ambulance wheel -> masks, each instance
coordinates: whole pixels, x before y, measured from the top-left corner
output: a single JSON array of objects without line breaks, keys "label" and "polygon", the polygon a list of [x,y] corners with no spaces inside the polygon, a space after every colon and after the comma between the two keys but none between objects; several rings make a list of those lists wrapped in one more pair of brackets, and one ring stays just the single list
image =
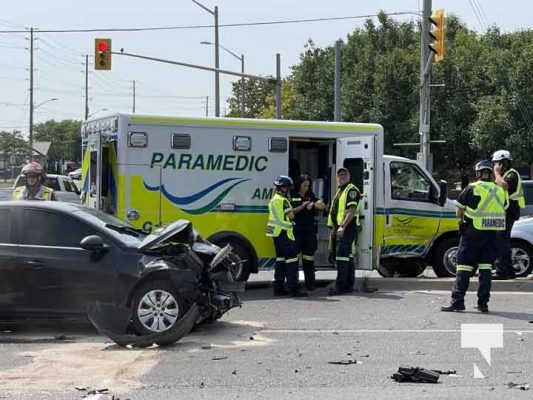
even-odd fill
[{"label": "ambulance wheel", "polygon": [[440,242],[434,252],[432,266],[437,277],[452,277],[456,275],[457,254],[459,243],[459,238],[455,237],[449,237]]},{"label": "ambulance wheel", "polygon": [[248,279],[251,272],[251,268],[253,257],[253,253],[245,238],[242,239],[237,236],[229,232],[220,232],[208,238],[210,242],[215,244],[220,247],[223,247],[230,243],[232,250],[232,257],[234,258],[235,266],[233,272],[237,280],[246,282]]}]

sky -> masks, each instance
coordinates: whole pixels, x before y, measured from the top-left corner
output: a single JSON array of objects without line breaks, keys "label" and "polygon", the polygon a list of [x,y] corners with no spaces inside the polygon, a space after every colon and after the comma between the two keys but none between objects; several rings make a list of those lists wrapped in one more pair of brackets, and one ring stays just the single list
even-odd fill
[{"label": "sky", "polygon": [[[98,117],[113,112],[131,113],[133,109],[133,84],[135,80],[135,113],[180,116],[214,116],[214,72],[200,70],[117,55],[113,55],[112,71],[95,71],[93,66],[94,38],[112,38],[113,50],[171,60],[214,68],[214,46],[199,43],[203,41],[214,42],[214,17],[191,0],[93,0],[86,2],[67,0],[17,0],[4,7],[0,20],[0,50],[4,51],[0,63],[0,130],[18,130],[27,135],[29,124],[30,27],[34,27],[34,124],[50,120],[85,119],[85,55],[89,55],[88,91],[90,116]],[[218,5],[219,19],[219,43],[238,56],[244,55],[245,72],[255,75],[275,75],[276,53],[280,53],[282,76],[290,74],[290,67],[297,64],[309,38],[320,47],[333,45],[336,40],[343,39],[357,27],[361,27],[367,17],[382,12],[407,14],[392,17],[398,20],[418,20],[423,0],[375,0],[371,1],[349,0],[197,0],[210,10]],[[533,5],[523,0],[433,0],[432,9],[444,8],[446,15],[452,13],[460,17],[470,29],[483,33],[489,25],[495,25],[505,32],[532,28],[531,12]],[[227,100],[231,95],[231,83],[239,77],[220,74],[221,116],[228,110]],[[236,24],[339,17],[360,17],[329,21],[225,27],[224,24]],[[220,69],[240,71],[242,60],[220,48]],[[176,27],[180,29],[132,32],[107,31],[125,28],[149,28],[154,27]],[[70,33],[38,31],[97,29],[93,32]]]}]

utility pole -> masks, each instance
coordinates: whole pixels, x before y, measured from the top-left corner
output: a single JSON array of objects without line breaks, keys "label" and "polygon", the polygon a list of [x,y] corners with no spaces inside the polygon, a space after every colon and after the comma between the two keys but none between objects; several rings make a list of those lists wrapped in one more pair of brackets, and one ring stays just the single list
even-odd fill
[{"label": "utility pole", "polygon": [[[245,118],[245,79],[243,75],[241,78],[241,118]],[[241,54],[241,71],[244,75],[245,70],[244,63],[244,54]]]},{"label": "utility pole", "polygon": [[208,117],[209,109],[209,96],[206,96],[206,112],[205,116]]},{"label": "utility pole", "polygon": [[420,68],[420,105],[419,120],[420,150],[421,160],[424,167],[430,172],[432,172],[432,165],[430,151],[430,73],[433,55],[429,48],[429,37],[430,23],[429,19],[431,15],[432,0],[424,0],[423,5],[421,28],[421,45]]},{"label": "utility pole", "polygon": [[276,71],[275,92],[276,114],[276,119],[281,119],[282,110],[281,97],[281,70],[280,55],[278,52],[276,55]]},{"label": "utility pole", "polygon": [[342,41],[338,39],[335,43],[335,64],[334,87],[334,121],[341,121],[341,47]]},{"label": "utility pole", "polygon": [[33,26],[30,29],[30,93],[29,116],[29,136],[30,158],[29,156],[30,161],[33,161],[33,110],[34,102],[33,95],[34,89],[33,74],[34,70],[33,61],[33,40],[34,42],[33,34]]},{"label": "utility pole", "polygon": [[136,108],[136,103],[135,105],[136,98],[135,100],[136,94],[135,80],[133,80],[132,82],[133,84],[133,88],[132,86],[133,92],[133,100],[132,109],[132,113],[135,114]]},{"label": "utility pole", "polygon": [[85,120],[87,120],[89,115],[88,96],[88,55],[86,55],[85,58]]}]

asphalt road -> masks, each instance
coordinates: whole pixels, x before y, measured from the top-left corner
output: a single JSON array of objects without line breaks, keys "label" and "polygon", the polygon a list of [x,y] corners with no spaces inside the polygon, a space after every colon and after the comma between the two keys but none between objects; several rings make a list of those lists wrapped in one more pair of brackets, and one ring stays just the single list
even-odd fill
[{"label": "asphalt road", "polygon": [[8,200],[11,198],[12,190],[11,188],[0,187],[0,201],[4,200]]},{"label": "asphalt road", "polygon": [[[465,398],[478,399],[531,398],[531,392],[519,388],[533,383],[533,336],[532,281],[501,282],[493,293],[490,314],[480,314],[472,308],[476,300],[473,292],[467,296],[467,311],[462,313],[441,313],[438,308],[449,301],[449,290],[417,290],[423,280],[402,280],[402,288],[388,289],[391,280],[370,279],[369,284],[379,287],[376,293],[358,293],[339,297],[327,297],[327,287],[322,286],[307,299],[272,298],[267,272],[243,294],[244,306],[231,311],[216,323],[200,326],[173,347],[130,350],[121,348],[100,337],[88,326],[24,326],[22,331],[0,333],[0,398],[19,399],[75,399],[87,394],[90,389],[108,389],[108,395],[86,397],[92,399],[187,399],[347,399],[353,398],[392,399],[436,399]],[[503,348],[493,348],[490,366],[476,348],[461,348],[461,324],[503,324]],[[438,384],[397,383],[389,377],[402,365],[458,372],[455,376],[441,375]],[[485,377],[474,379],[474,362]]]}]

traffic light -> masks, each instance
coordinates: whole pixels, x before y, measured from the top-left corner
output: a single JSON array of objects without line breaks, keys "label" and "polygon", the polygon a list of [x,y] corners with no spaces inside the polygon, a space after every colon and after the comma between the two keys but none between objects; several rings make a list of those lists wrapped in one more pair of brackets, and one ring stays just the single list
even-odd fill
[{"label": "traffic light", "polygon": [[96,38],[95,41],[95,60],[94,62],[95,70],[111,70],[111,57],[112,53],[111,44],[111,39],[100,39]]},{"label": "traffic light", "polygon": [[444,58],[444,53],[445,47],[444,43],[445,37],[445,23],[444,10],[440,9],[435,11],[435,12],[429,19],[430,23],[435,26],[430,30],[429,35],[432,41],[429,45],[430,50],[435,54],[434,62],[441,62]]}]

